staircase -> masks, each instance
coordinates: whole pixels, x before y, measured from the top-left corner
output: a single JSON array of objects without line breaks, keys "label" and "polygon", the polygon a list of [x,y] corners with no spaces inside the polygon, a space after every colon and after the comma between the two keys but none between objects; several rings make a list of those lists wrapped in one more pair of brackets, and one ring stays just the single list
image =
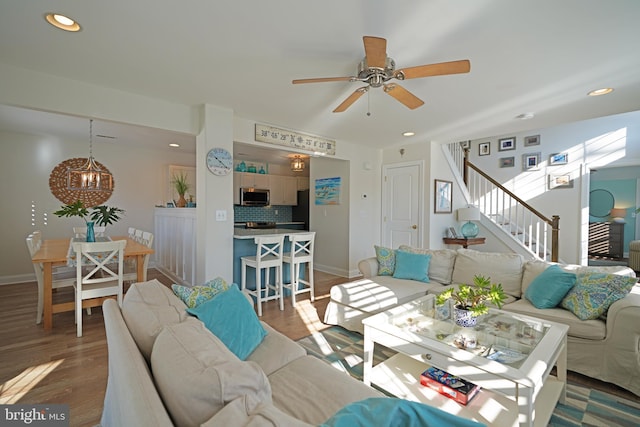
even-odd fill
[{"label": "staircase", "polygon": [[514,251],[530,255],[541,260],[558,262],[558,244],[559,216],[555,215],[550,218],[545,216],[476,166],[468,161],[468,149],[463,148],[459,143],[446,144],[444,151],[460,183],[468,204],[473,205],[479,208],[482,216],[481,222],[483,226],[496,235]]}]

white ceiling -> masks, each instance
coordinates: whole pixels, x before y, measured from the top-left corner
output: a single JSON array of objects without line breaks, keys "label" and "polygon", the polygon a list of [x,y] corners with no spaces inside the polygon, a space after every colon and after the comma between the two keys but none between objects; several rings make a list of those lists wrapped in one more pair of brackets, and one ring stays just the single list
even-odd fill
[{"label": "white ceiling", "polygon": [[[313,2],[296,0],[179,2],[166,0],[112,0],[105,2],[65,0],[0,1],[0,63],[188,105],[212,104],[231,108],[238,117],[333,138],[382,148],[408,142],[400,134],[408,129],[417,133],[410,141],[446,142],[495,136],[640,109],[640,56],[637,45],[640,38],[640,1],[634,0],[393,0],[328,0]],[[387,38],[387,53],[400,68],[469,58],[471,73],[409,80],[400,84],[425,101],[425,105],[411,111],[378,88],[371,90],[343,114],[331,111],[362,83],[339,82],[293,85],[291,79],[353,75],[364,54],[362,39],[365,34]],[[87,118],[57,117],[38,112],[35,120],[21,109],[0,107],[0,129],[56,134],[69,133],[85,139],[88,134]],[[163,145],[178,139],[193,148],[193,137],[96,121],[94,134],[116,136],[118,141]],[[46,12],[63,13],[77,20],[83,28],[79,33],[67,33],[49,26],[43,18]],[[616,88],[611,95],[587,98],[587,91],[608,86]],[[528,112],[536,113],[532,120],[517,120],[515,116]]]}]

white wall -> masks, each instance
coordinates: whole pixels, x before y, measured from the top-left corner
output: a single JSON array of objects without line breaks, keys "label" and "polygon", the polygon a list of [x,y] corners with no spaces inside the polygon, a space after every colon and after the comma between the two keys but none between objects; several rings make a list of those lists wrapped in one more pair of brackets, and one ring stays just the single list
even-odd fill
[{"label": "white wall", "polygon": [[[549,218],[553,215],[560,215],[560,259],[565,262],[576,263],[586,262],[587,226],[589,168],[596,168],[640,164],[640,111],[566,124],[546,129],[535,129],[525,133],[497,136],[473,140],[471,144],[470,160],[534,207]],[[548,186],[549,174],[570,174],[573,181],[573,188],[558,188],[550,190]],[[541,162],[537,170],[523,171],[522,160],[524,153],[541,153]],[[498,138],[516,136],[516,150],[498,151]],[[550,154],[567,152],[569,164],[560,166],[549,166],[549,158]],[[515,166],[511,168],[498,168],[498,158],[515,156]],[[525,147],[523,141],[527,135],[540,135],[540,145]],[[489,141],[491,145],[490,156],[478,156],[478,144]]]},{"label": "white wall", "polygon": [[[81,226],[85,223],[79,218],[59,218],[52,213],[63,204],[52,195],[48,185],[49,175],[56,165],[69,158],[87,157],[88,141],[63,141],[35,135],[0,132],[0,150],[4,153],[0,160],[0,198],[4,201],[0,205],[0,233],[2,240],[0,262],[0,284],[30,279],[33,273],[24,238],[33,230],[41,230],[45,238],[57,238],[70,237],[72,226]],[[97,160],[110,169],[115,179],[114,193],[105,205],[122,207],[126,212],[122,220],[108,227],[111,235],[125,235],[129,226],[154,231],[153,210],[156,203],[164,199],[165,177],[169,164],[194,165],[194,155],[184,155],[162,148],[150,150],[133,147],[121,148],[117,145],[94,144],[93,154]],[[32,226],[32,202],[35,208]]]}]

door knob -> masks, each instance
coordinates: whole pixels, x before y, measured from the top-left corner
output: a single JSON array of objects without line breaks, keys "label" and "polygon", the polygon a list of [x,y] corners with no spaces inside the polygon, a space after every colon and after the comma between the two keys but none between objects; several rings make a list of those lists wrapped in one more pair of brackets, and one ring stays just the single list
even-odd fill
[{"label": "door knob", "polygon": [[413,229],[417,229],[417,225],[412,225],[411,229],[412,228]]}]

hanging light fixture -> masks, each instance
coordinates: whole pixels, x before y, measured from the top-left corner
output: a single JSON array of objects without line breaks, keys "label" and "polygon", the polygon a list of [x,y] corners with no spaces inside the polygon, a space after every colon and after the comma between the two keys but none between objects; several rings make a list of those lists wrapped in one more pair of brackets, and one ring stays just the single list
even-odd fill
[{"label": "hanging light fixture", "polygon": [[100,191],[111,192],[113,189],[113,176],[109,171],[101,169],[96,163],[92,153],[93,134],[92,129],[93,120],[91,118],[89,127],[90,133],[89,157],[84,165],[78,168],[69,168],[67,178],[67,188],[70,190]]},{"label": "hanging light fixture", "polygon": [[305,164],[303,159],[298,155],[296,155],[291,161],[290,165],[292,171],[297,172],[303,171],[305,168]]}]

